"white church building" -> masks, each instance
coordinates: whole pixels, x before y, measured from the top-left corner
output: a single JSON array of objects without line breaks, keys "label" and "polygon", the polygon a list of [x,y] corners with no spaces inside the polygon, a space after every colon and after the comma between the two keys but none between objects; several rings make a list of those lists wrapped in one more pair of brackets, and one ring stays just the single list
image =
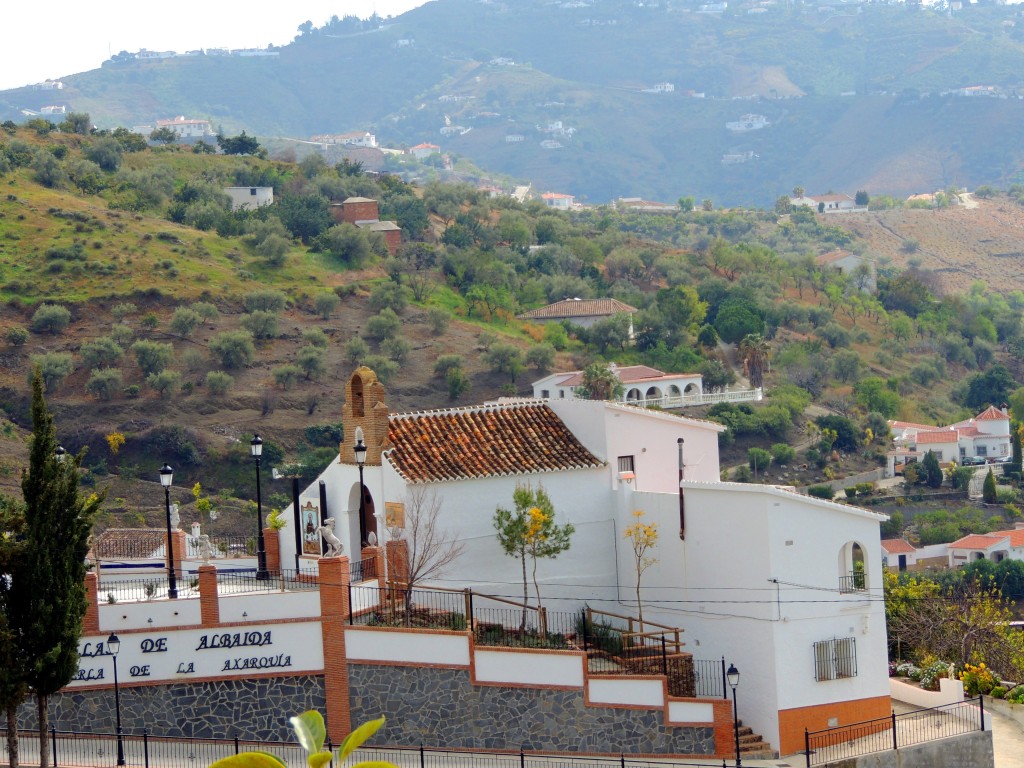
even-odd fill
[{"label": "white church building", "polygon": [[[390,413],[383,386],[370,369],[361,367],[349,379],[343,411],[344,440],[337,459],[300,496],[300,509],[334,520],[334,533],[354,560],[365,543],[386,543],[407,536],[404,524],[411,492],[432,493],[440,503],[441,525],[461,542],[463,550],[436,585],[521,597],[522,567],[499,547],[493,523],[496,507],[511,508],[517,485],[543,486],[554,504],[557,522],[575,525],[570,550],[537,566],[544,602],[569,612],[585,605],[620,614],[635,614],[636,569],[632,550],[622,534],[637,510],[658,527],[657,562],[643,576],[644,619],[683,629],[686,650],[696,657],[727,660],[742,672],[738,715],[783,755],[803,749],[804,728],[814,730],[888,716],[890,709],[879,524],[886,517],[857,507],[801,496],[789,488],[720,482],[717,423],[616,403],[553,397],[506,400],[474,406],[410,413]],[[287,510],[288,527],[278,532],[281,563],[295,558],[295,517]],[[353,450],[359,436],[367,447],[361,468]]]}]

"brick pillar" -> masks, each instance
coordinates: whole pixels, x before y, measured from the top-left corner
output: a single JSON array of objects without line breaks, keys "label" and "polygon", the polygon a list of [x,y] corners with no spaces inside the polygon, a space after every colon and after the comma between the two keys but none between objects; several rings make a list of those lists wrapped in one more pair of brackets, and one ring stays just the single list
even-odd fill
[{"label": "brick pillar", "polygon": [[391,585],[404,585],[408,583],[409,573],[409,560],[408,543],[403,539],[398,540],[389,540],[386,544],[387,574]]},{"label": "brick pillar", "polygon": [[350,614],[349,594],[350,562],[347,556],[332,558],[323,558],[318,561],[319,569],[322,637],[324,661],[327,733],[333,743],[338,744],[351,732],[351,710],[344,630]]},{"label": "brick pillar", "polygon": [[715,748],[715,757],[730,758],[735,755],[735,734],[733,716],[733,706],[730,699],[718,699],[713,702],[713,708]]},{"label": "brick pillar", "polygon": [[186,547],[186,535],[184,531],[178,530],[172,531],[171,546],[174,555],[175,571],[176,578],[180,580],[182,577],[182,565],[187,552]]},{"label": "brick pillar", "polygon": [[198,567],[198,576],[200,596],[201,622],[202,626],[215,626],[219,624],[219,600],[217,578],[217,570],[215,566],[209,564],[205,564]]},{"label": "brick pillar", "polygon": [[279,531],[269,528],[264,528],[266,563],[268,571],[272,574],[279,574],[281,569],[280,542]]},{"label": "brick pillar", "polygon": [[362,548],[361,553],[361,558],[364,563],[363,580],[376,578],[379,582],[378,586],[383,589],[386,586],[384,581],[385,577],[384,558],[383,548],[377,546],[367,546]]},{"label": "brick pillar", "polygon": [[85,586],[87,603],[86,610],[83,619],[83,634],[97,634],[100,632],[98,607],[98,575],[94,572],[88,572],[85,577]]}]

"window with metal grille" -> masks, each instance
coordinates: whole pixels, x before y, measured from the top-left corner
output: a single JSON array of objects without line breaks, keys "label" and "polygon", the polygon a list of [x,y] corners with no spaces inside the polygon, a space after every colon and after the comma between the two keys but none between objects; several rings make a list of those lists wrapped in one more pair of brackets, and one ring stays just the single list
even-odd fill
[{"label": "window with metal grille", "polygon": [[634,458],[633,454],[628,456],[622,456],[618,457],[618,470],[620,473],[627,472],[634,472]]},{"label": "window with metal grille", "polygon": [[854,677],[857,676],[856,637],[844,637],[817,642],[813,645],[815,669],[815,681],[821,681]]}]

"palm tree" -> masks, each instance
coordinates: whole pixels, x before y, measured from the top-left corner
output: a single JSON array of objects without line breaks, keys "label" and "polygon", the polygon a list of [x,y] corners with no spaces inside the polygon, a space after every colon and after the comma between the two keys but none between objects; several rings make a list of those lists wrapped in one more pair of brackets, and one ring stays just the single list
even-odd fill
[{"label": "palm tree", "polygon": [[748,334],[741,341],[738,348],[739,355],[744,364],[744,369],[752,387],[760,389],[763,385],[763,371],[770,357],[770,344],[761,334]]},{"label": "palm tree", "polygon": [[624,387],[616,372],[615,367],[611,364],[596,362],[586,367],[583,372],[581,385],[577,389],[577,395],[583,398],[593,400],[616,400],[622,395]]}]

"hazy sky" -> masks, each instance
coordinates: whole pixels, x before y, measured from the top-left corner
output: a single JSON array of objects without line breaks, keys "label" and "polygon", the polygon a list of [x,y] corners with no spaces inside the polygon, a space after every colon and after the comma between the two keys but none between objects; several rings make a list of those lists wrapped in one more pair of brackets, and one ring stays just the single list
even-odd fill
[{"label": "hazy sky", "polygon": [[294,0],[283,2],[240,2],[236,0],[216,0],[204,3],[165,3],[158,0],[101,0],[89,4],[80,0],[21,0],[4,3],[0,52],[0,91],[98,68],[105,59],[123,50],[189,50],[214,47],[232,48],[277,46],[291,41],[297,33],[297,27],[307,19],[320,26],[332,16],[356,15],[364,19],[375,11],[382,16],[396,15],[424,4],[427,0]]}]

